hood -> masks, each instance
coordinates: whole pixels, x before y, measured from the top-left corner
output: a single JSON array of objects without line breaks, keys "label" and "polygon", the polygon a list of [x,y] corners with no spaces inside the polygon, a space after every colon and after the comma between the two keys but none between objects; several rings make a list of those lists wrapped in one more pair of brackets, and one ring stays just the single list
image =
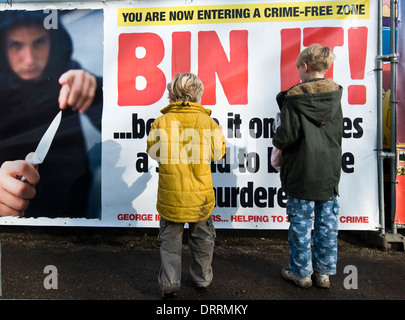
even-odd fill
[{"label": "hood", "polygon": [[285,100],[305,116],[310,121],[319,127],[320,126],[324,125],[333,118],[340,107],[343,88],[330,79],[314,79],[295,86],[285,92]]},{"label": "hood", "polygon": [[181,102],[175,102],[170,104],[166,107],[161,110],[161,113],[164,114],[171,112],[176,113],[204,113],[208,115],[211,115],[211,110],[205,108],[201,105],[196,103],[185,101]]},{"label": "hood", "polygon": [[[5,48],[5,39],[6,33],[11,27],[19,25],[28,26],[35,24],[43,25],[44,21],[50,15],[41,10],[36,11],[14,10],[7,10],[3,11],[0,11],[0,72],[9,76],[13,76],[14,74],[9,66]],[[60,22],[60,18],[58,15],[58,27],[55,29],[49,29],[51,40],[51,46],[50,57],[44,72],[43,78],[49,78],[53,74],[61,74],[66,68],[70,61],[73,49],[71,39],[66,30]]]}]

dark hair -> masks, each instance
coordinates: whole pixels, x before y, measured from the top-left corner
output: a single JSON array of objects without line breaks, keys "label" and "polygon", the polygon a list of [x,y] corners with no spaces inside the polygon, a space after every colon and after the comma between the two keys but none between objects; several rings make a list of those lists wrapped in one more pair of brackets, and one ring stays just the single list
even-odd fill
[{"label": "dark hair", "polygon": [[[9,66],[6,51],[5,44],[7,32],[13,27],[20,26],[30,26],[37,25],[44,26],[44,21],[49,14],[44,13],[42,10],[33,11],[17,10],[7,10],[3,11],[0,11],[0,72],[8,74],[13,74]],[[45,78],[50,74],[55,74],[63,72],[66,64],[70,59],[73,51],[71,38],[59,20],[59,12],[58,15],[58,24],[56,29],[52,29],[46,30],[49,32],[51,40],[51,49],[48,62],[43,75]]]}]

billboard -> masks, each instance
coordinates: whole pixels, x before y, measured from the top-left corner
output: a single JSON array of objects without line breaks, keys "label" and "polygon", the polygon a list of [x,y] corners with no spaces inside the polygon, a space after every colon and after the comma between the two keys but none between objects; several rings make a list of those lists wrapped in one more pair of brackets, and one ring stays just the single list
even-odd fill
[{"label": "billboard", "polygon": [[[179,72],[197,73],[205,86],[201,104],[212,111],[212,116],[222,126],[227,145],[227,155],[222,161],[211,165],[216,201],[213,217],[216,228],[273,229],[288,229],[285,208],[287,196],[281,188],[279,174],[270,164],[272,145],[272,128],[278,109],[275,98],[278,92],[299,83],[295,60],[301,50],[314,42],[331,47],[337,58],[326,75],[344,87],[342,106],[344,118],[339,228],[349,230],[372,230],[378,228],[378,205],[376,143],[376,85],[375,62],[377,46],[377,1],[274,1],[209,1],[180,1],[94,2],[77,4],[76,10],[65,10],[64,4],[57,4],[58,17],[68,34],[77,34],[78,44],[72,46],[70,60],[86,59],[79,62],[81,68],[94,77],[96,82],[95,99],[85,112],[79,108],[67,108],[72,118],[70,125],[82,133],[87,157],[81,162],[65,160],[70,154],[79,157],[80,153],[68,150],[69,142],[61,143],[57,168],[61,175],[72,180],[63,189],[74,201],[59,214],[0,218],[2,224],[144,227],[157,227],[159,223],[156,201],[158,175],[156,162],[146,155],[146,138],[152,123],[168,103],[166,84]],[[46,119],[35,141],[39,139],[52,119],[51,115]],[[87,169],[75,177],[68,171],[76,166]],[[58,179],[51,177],[49,188],[56,193]],[[37,185],[37,197],[42,178],[45,162],[38,167],[41,178]],[[95,104],[101,87],[103,103]],[[96,61],[102,52],[103,68]],[[56,139],[50,150],[56,151],[58,144]],[[50,197],[55,206],[62,204]],[[49,11],[47,23],[53,23]],[[95,25],[95,19],[104,26]],[[33,144],[27,153],[35,149]]]}]

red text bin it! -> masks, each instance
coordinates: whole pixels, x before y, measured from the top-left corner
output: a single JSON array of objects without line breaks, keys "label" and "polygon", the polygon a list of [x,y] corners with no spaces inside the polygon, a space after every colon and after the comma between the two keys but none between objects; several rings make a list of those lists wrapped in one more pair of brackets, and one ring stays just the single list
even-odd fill
[{"label": "red text bin it!", "polygon": [[299,83],[300,81],[299,75],[296,66],[296,61],[299,54],[301,50],[301,28],[295,28],[293,29],[285,29],[281,30],[281,44],[280,67],[280,72],[281,90],[287,90],[291,87]]},{"label": "red text bin it!", "polygon": [[[314,43],[319,43],[320,45],[329,47],[333,52],[335,47],[339,46],[343,46],[344,42],[344,32],[343,28],[339,27],[320,27],[316,28],[304,28],[303,33],[303,43],[305,47],[309,46]],[[325,75],[325,78],[333,78],[333,69],[334,66],[333,63]]]},{"label": "red text bin it!", "polygon": [[[368,29],[365,27],[352,27],[354,28],[349,28],[348,33],[349,59],[350,71],[351,75],[351,79],[358,80],[364,79],[365,73],[365,69],[367,49],[367,39]],[[348,88],[348,100],[349,104],[354,105],[362,105],[366,103],[366,87],[363,85],[350,85]]]},{"label": "red text bin it!", "polygon": [[[303,37],[303,46],[307,47],[314,43],[318,43],[324,46],[328,46],[332,51],[337,46],[342,46],[344,42],[344,35],[343,28],[339,27],[318,27],[314,28],[304,28],[301,32],[301,28],[287,29],[281,30],[281,57],[280,64],[281,90],[286,90],[300,82],[300,81],[296,65],[296,60],[301,50],[301,34]],[[333,64],[325,75],[325,78],[333,78]]]},{"label": "red text bin it!", "polygon": [[248,30],[232,30],[229,35],[230,47],[230,53],[229,60],[215,31],[203,31],[199,32],[198,53],[199,76],[204,85],[204,94],[201,101],[203,105],[216,105],[216,74],[217,74],[230,105],[234,105],[238,104],[245,105],[248,103]]},{"label": "red text bin it!", "polygon": [[[163,95],[166,85],[166,79],[162,70],[157,67],[164,57],[164,45],[162,39],[157,35],[153,33],[130,33],[126,34],[120,34],[119,39],[118,64],[118,106],[143,105],[149,105],[158,101]],[[142,77],[146,80],[147,86],[142,90],[136,89],[136,81],[137,77]],[[136,57],[136,48],[143,47],[146,54],[142,57]]]},{"label": "red text bin it!", "polygon": [[[152,105],[161,99],[166,89],[167,80],[164,73],[158,66],[170,52],[165,51],[165,47],[162,39],[159,35],[152,33],[124,33],[119,35],[118,66],[118,106],[141,106]],[[216,86],[217,76],[230,105],[248,105],[248,30],[232,30],[229,34],[229,59],[215,31],[204,31],[198,32],[198,58],[197,63],[198,75],[203,83],[205,89],[202,99],[202,105],[216,105]],[[192,64],[191,57],[191,32],[174,32],[172,36],[171,65],[172,69],[171,76],[181,73],[189,72]],[[142,77],[147,85],[138,89],[136,85],[138,77]],[[139,47],[143,48],[144,56],[138,57],[136,53]]]}]

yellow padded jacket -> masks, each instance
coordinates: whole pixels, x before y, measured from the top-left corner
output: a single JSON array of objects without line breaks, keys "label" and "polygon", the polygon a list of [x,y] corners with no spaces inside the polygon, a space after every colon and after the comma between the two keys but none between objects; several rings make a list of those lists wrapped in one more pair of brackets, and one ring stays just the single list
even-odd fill
[{"label": "yellow padded jacket", "polygon": [[196,103],[186,102],[175,102],[160,111],[163,115],[154,121],[147,139],[147,153],[159,163],[159,176],[157,202],[157,211],[166,220],[179,223],[204,221],[210,217],[215,205],[215,197],[213,187],[210,163],[221,159],[225,154],[225,140],[217,123],[210,117],[211,111]]}]

